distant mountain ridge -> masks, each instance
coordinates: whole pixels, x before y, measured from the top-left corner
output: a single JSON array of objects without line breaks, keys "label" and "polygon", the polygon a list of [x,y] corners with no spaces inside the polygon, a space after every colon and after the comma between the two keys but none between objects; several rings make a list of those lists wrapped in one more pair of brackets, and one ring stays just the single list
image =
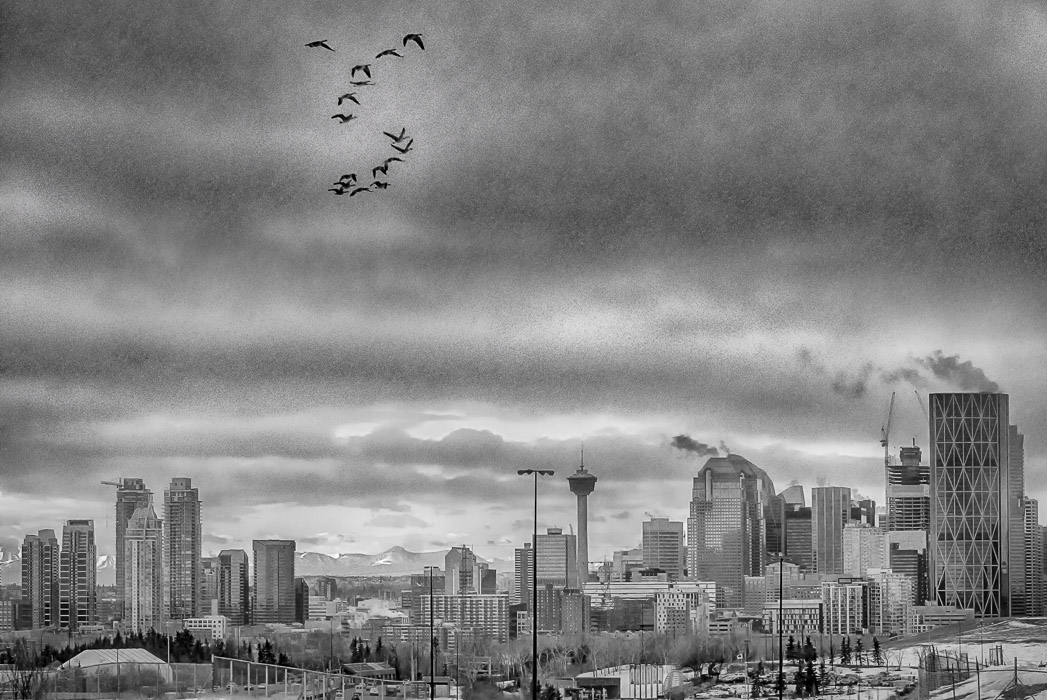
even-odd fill
[{"label": "distant mountain ridge", "polygon": [[[300,576],[325,576],[348,577],[381,576],[400,576],[423,573],[426,566],[443,567],[448,550],[418,553],[409,551],[399,545],[376,554],[342,553],[334,556],[306,551],[296,552],[295,575]],[[0,550],[0,580],[4,585],[21,583],[21,560],[20,551],[12,552]],[[115,586],[115,556],[103,555],[98,558],[96,565],[98,585]],[[507,565],[511,571],[513,562],[496,559],[488,561],[478,556],[476,561],[490,564],[501,572]]]}]

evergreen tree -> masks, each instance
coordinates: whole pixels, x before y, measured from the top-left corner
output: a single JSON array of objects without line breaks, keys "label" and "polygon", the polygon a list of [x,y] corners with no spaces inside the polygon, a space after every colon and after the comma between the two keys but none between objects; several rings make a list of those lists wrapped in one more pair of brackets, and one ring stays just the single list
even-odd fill
[{"label": "evergreen tree", "polygon": [[797,652],[796,643],[794,637],[790,635],[786,644],[785,655],[786,660],[795,660],[797,657]]},{"label": "evergreen tree", "polygon": [[832,637],[830,635],[830,644],[828,658],[830,665],[834,664],[834,659],[836,655],[835,645]]},{"label": "evergreen tree", "polygon": [[840,664],[846,666],[851,664],[851,650],[849,637],[842,637],[839,653]]},{"label": "evergreen tree", "polygon": [[808,695],[817,695],[819,688],[819,682],[814,670],[813,659],[806,659],[805,680],[805,689]]},{"label": "evergreen tree", "polygon": [[277,665],[287,667],[293,667],[290,658],[283,652],[279,652],[277,659]]},{"label": "evergreen tree", "polygon": [[828,676],[824,658],[820,663],[819,669],[818,680],[819,685],[823,688],[827,687],[828,683]]},{"label": "evergreen tree", "polygon": [[858,637],[856,643],[855,650],[854,654],[857,665],[864,665],[864,656],[863,643],[861,637]]},{"label": "evergreen tree", "polygon": [[807,636],[804,642],[802,654],[803,661],[812,661],[817,658],[817,653],[811,640],[810,636]]},{"label": "evergreen tree", "polygon": [[875,665],[883,665],[883,657],[881,645],[878,639],[874,635],[872,645],[873,643],[872,653],[873,657],[873,661]]},{"label": "evergreen tree", "polygon": [[804,696],[805,676],[802,665],[798,666],[793,678],[794,690],[796,696]]}]

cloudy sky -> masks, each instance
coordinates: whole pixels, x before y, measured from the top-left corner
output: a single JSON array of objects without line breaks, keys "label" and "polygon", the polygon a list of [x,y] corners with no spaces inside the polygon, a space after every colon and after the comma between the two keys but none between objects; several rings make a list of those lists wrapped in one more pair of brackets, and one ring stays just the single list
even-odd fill
[{"label": "cloudy sky", "polygon": [[[926,444],[926,424],[915,392],[1000,389],[1011,394],[1012,418],[1025,432],[1029,494],[1047,499],[1047,240],[1047,11],[1041,3],[848,0],[607,3],[344,1],[287,3],[14,2],[0,9],[3,78],[0,115],[0,547],[73,517],[95,518],[101,553],[113,552],[113,489],[100,480],[139,476],[159,495],[173,476],[191,476],[205,503],[205,551],[248,546],[253,537],[289,537],[313,552],[377,552],[398,544],[418,552],[471,543],[482,556],[506,557],[530,535],[531,486],[515,470],[531,466],[558,470],[541,484],[539,525],[571,526],[575,508],[563,478],[575,468],[583,440],[586,464],[600,479],[590,502],[592,559],[637,544],[645,514],[685,519],[691,479],[715,450],[730,449],[764,468],[777,485],[845,484],[882,501],[881,428],[891,392],[897,392],[892,442]],[[414,148],[388,170],[389,189],[348,197],[326,191],[345,172],[370,182],[370,169],[395,153],[381,132],[405,128]],[[369,61],[375,85],[350,88],[351,66]],[[425,50],[400,44],[407,32],[422,32]],[[341,126],[330,115],[349,110],[358,118]],[[335,102],[353,88],[361,105]],[[303,45],[326,38],[335,52]],[[393,46],[404,56],[373,59]]]}]

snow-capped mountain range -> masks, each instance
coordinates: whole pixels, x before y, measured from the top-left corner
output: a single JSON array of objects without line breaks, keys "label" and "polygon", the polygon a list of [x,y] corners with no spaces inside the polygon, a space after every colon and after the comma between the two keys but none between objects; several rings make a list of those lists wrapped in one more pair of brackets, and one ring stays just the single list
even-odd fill
[{"label": "snow-capped mountain range", "polygon": [[[334,556],[313,552],[296,552],[295,574],[299,576],[331,576],[350,577],[373,576],[400,576],[424,572],[425,566],[435,566],[443,568],[447,550],[419,553],[411,552],[398,545],[378,554],[343,553]],[[4,585],[21,583],[21,557],[19,551],[0,550],[0,582]],[[115,585],[115,557],[111,555],[99,556],[96,567],[98,585]],[[486,560],[478,556],[477,561],[489,563],[498,570],[512,569],[513,563],[506,560]]]}]

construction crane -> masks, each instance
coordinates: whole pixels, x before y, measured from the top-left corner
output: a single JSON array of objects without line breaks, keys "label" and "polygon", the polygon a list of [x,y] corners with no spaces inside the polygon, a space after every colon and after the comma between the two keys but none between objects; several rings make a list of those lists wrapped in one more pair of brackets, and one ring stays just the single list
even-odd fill
[{"label": "construction crane", "polygon": [[880,445],[884,448],[884,466],[885,488],[885,495],[884,504],[885,512],[889,512],[889,438],[895,398],[895,392],[892,392],[886,420],[881,429]]}]

